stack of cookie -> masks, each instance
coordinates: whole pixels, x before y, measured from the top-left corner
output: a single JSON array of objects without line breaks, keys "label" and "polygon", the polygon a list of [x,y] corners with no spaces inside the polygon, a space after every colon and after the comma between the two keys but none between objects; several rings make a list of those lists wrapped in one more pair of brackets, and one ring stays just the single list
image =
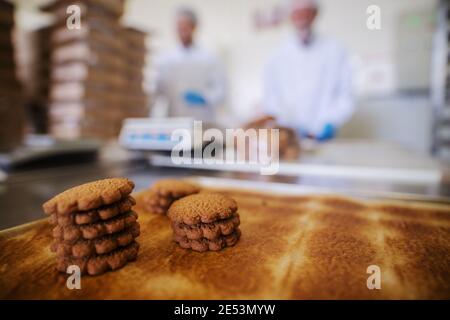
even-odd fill
[{"label": "stack of cookie", "polygon": [[240,221],[236,202],[232,199],[223,195],[214,193],[200,193],[185,197],[173,203],[168,211],[168,216],[171,221],[174,234],[174,240],[183,248],[188,248],[197,251],[202,252],[210,250],[217,251],[229,246],[235,245],[239,239],[241,234],[239,227]]},{"label": "stack of cookie", "polygon": [[172,179],[164,179],[158,181],[152,185],[148,192],[144,196],[143,200],[145,207],[149,212],[162,214],[166,214],[169,208],[173,202],[186,196],[198,193],[200,190],[199,186],[185,181]]},{"label": "stack of cookie", "polygon": [[46,202],[43,206],[44,212],[50,216],[50,222],[54,225],[53,232],[54,241],[50,250],[57,253],[57,269],[62,272],[66,272],[68,265],[78,265],[84,274],[97,275],[110,270],[118,269],[137,257],[139,246],[135,239],[140,234],[140,227],[137,221],[137,214],[131,210],[136,201],[130,196],[135,184],[126,178],[115,178],[101,180],[85,184],[69,189]]}]

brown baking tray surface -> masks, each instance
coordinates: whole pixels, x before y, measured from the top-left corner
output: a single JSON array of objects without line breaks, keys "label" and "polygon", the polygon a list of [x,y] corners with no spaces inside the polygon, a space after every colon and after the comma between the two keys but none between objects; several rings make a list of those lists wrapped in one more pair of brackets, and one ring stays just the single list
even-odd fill
[{"label": "brown baking tray surface", "polygon": [[[450,298],[450,207],[446,205],[427,204],[410,202],[395,202],[359,200],[335,195],[290,195],[270,194],[246,190],[212,189],[228,194],[237,201],[241,218],[242,237],[236,246],[217,252],[198,253],[179,248],[172,240],[170,224],[166,217],[152,214],[142,208],[142,193],[136,194],[141,234],[138,240],[141,246],[138,259],[119,270],[95,277],[85,276],[81,278],[81,290],[66,289],[66,276],[55,271],[54,254],[50,252],[51,228],[46,219],[0,232],[0,298],[5,299],[302,299],[419,299]],[[381,289],[368,290],[367,285],[367,268],[372,265],[379,266],[381,271]]]}]

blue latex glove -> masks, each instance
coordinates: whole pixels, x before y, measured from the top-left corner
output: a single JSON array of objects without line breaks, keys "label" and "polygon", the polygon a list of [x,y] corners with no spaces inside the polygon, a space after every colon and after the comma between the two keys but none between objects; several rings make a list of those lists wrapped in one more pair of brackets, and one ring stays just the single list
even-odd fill
[{"label": "blue latex glove", "polygon": [[186,103],[191,106],[205,106],[207,103],[205,98],[199,93],[195,91],[188,91],[183,94],[183,98]]},{"label": "blue latex glove", "polygon": [[333,124],[328,123],[323,127],[322,131],[318,136],[317,134],[316,138],[318,141],[323,142],[331,139],[335,137],[336,133],[336,129]]}]

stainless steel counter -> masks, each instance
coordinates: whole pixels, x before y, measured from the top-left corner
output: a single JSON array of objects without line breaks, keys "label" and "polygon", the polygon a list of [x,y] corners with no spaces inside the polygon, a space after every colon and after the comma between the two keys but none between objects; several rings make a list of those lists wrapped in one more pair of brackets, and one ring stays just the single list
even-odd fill
[{"label": "stainless steel counter", "polygon": [[116,160],[112,161],[105,157],[101,157],[99,161],[66,165],[53,166],[46,168],[23,170],[10,173],[7,180],[0,183],[0,229],[8,228],[44,217],[41,208],[42,204],[54,195],[70,187],[86,182],[107,177],[124,176],[133,180],[136,184],[136,191],[143,190],[152,184],[155,180],[166,177],[182,177],[199,176],[241,179],[254,181],[277,182],[322,188],[344,192],[394,192],[422,196],[450,198],[450,184],[443,182],[436,184],[430,184],[398,183],[381,179],[371,180],[359,179],[352,179],[348,177],[332,177],[300,174],[296,176],[292,175],[262,176],[256,173],[230,172],[169,167],[157,167],[149,165],[146,160],[129,160],[125,157],[109,157]]}]

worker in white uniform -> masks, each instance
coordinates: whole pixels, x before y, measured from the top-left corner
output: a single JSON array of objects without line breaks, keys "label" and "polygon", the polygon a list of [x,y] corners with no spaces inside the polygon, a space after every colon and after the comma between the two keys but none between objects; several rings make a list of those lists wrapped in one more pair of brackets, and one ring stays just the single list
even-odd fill
[{"label": "worker in white uniform", "polygon": [[273,116],[282,125],[294,128],[302,136],[307,136],[322,141],[333,138],[338,130],[352,115],[354,108],[351,79],[351,69],[349,63],[349,57],[345,49],[335,41],[321,37],[314,32],[313,25],[319,10],[318,2],[314,0],[289,0],[288,11],[295,31],[284,44],[276,50],[266,68],[264,90],[264,111],[267,116]]},{"label": "worker in white uniform", "polygon": [[217,58],[206,50],[200,47],[195,41],[195,34],[198,23],[198,19],[196,13],[192,10],[188,8],[182,8],[177,11],[176,18],[176,27],[178,36],[180,43],[177,48],[170,52],[161,56],[156,65],[156,96],[165,99],[168,105],[168,116],[173,117],[191,117],[196,120],[209,121],[214,121],[217,108],[224,102],[226,92],[225,83],[225,77],[222,67]]}]

